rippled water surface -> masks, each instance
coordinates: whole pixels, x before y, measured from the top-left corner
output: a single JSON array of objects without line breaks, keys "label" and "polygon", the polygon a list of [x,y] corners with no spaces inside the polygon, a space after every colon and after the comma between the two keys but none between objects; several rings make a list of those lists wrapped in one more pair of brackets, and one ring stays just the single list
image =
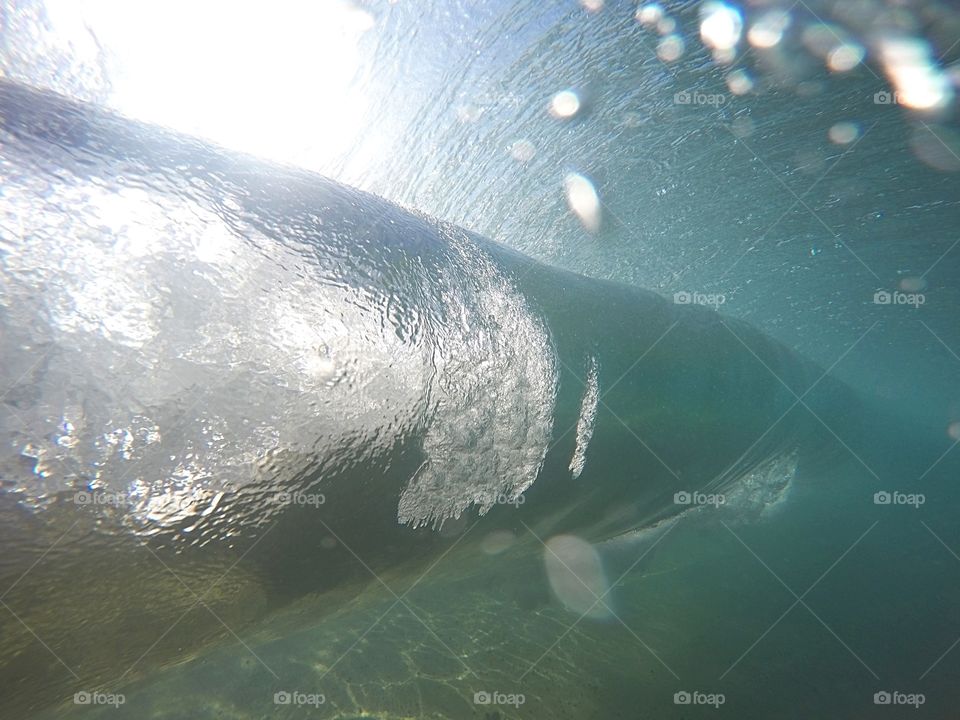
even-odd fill
[{"label": "rippled water surface", "polygon": [[960,11],[940,2],[414,2],[226,3],[0,2],[0,715],[20,718],[430,718],[949,717],[960,699],[960,533],[956,520],[960,432],[960,127]]}]

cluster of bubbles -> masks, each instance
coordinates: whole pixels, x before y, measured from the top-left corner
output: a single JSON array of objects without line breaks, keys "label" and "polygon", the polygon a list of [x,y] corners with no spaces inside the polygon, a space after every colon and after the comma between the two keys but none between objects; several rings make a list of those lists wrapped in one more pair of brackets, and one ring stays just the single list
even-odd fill
[{"label": "cluster of bubbles", "polygon": [[[846,74],[857,70],[874,75],[879,84],[887,87],[873,98],[875,104],[897,104],[915,120],[911,144],[918,159],[940,171],[960,171],[960,135],[941,123],[951,115],[960,78],[960,65],[945,66],[944,58],[953,48],[947,47],[938,55],[931,40],[920,31],[934,20],[960,34],[960,13],[936,3],[909,8],[900,4],[868,0],[858,3],[771,3],[748,9],[717,0],[709,0],[698,7],[699,41],[717,66],[727,68],[724,75],[728,91],[736,97],[764,91],[759,75],[784,76],[813,57],[831,74]],[[694,34],[661,3],[641,3],[635,10],[635,19],[645,30],[658,36],[655,51],[660,61],[668,66],[684,57]],[[602,225],[603,203],[593,180],[583,173],[574,171],[565,173],[562,184],[568,208],[589,234],[597,233]],[[584,113],[585,100],[576,88],[565,88],[554,93],[545,111],[558,122],[567,122]],[[827,130],[828,141],[841,146],[854,144],[862,135],[862,126],[853,119],[836,123]],[[529,139],[519,139],[508,150],[516,161],[527,164],[536,154],[536,147]],[[753,131],[748,117],[735,118],[732,131],[743,138]],[[606,11],[603,0],[579,0],[589,15]],[[949,33],[940,42],[948,46]]]}]

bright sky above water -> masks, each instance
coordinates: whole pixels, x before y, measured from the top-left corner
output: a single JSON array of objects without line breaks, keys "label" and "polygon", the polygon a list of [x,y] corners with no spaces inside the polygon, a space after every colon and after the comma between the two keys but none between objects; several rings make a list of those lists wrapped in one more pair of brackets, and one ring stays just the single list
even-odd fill
[{"label": "bright sky above water", "polygon": [[[172,0],[162,3],[131,3],[120,0],[48,0],[48,11],[56,32],[78,44],[99,43],[115,66],[110,104],[125,115],[165,125],[255,154],[311,166],[337,156],[351,146],[361,128],[367,102],[354,79],[359,67],[358,42],[375,21],[371,15],[340,0],[315,3],[275,0],[270,3]],[[305,137],[310,139],[306,158],[303,151]]]}]

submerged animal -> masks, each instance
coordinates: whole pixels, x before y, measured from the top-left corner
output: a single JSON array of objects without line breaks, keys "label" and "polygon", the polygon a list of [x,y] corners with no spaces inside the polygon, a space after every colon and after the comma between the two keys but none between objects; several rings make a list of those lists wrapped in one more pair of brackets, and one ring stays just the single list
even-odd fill
[{"label": "submerged animal", "polygon": [[19,712],[58,702],[79,688],[121,685],[150,668],[183,658],[309,593],[329,593],[333,604],[389,568],[421,569],[472,530],[527,529],[541,538],[570,534],[592,544],[650,527],[687,509],[693,493],[723,493],[756,468],[798,451],[801,464],[822,457],[826,432],[811,416],[847,423],[859,401],[845,386],[748,325],[695,304],[678,304],[647,291],[557,270],[474,234],[298,168],[265,162],[0,79],[0,384],[2,388],[0,530],[3,536],[0,683],[16,690],[3,703]]}]

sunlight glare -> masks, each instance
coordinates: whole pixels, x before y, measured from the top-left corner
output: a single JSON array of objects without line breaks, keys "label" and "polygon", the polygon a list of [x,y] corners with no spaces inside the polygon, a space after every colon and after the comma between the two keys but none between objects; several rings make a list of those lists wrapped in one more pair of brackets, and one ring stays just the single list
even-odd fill
[{"label": "sunlight glare", "polygon": [[310,165],[322,164],[350,148],[359,135],[368,105],[354,82],[359,66],[358,40],[375,23],[371,15],[341,0],[311,4],[277,0],[268,4],[218,0],[202,3],[174,0],[161,4],[128,3],[121,0],[48,0],[49,15],[57,33],[73,38],[84,25],[88,26],[113,64],[111,106],[123,114],[200,136],[236,149],[276,159]]}]

